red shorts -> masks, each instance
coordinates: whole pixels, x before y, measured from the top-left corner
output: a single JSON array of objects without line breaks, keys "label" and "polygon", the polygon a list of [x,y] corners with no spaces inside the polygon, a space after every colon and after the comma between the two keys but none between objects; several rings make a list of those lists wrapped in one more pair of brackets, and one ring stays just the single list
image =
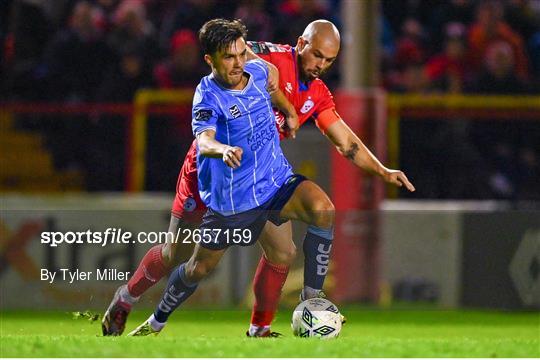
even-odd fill
[{"label": "red shorts", "polygon": [[187,153],[177,181],[176,192],[171,211],[172,215],[187,222],[198,226],[202,221],[202,218],[207,209],[200,197],[198,189],[197,164],[196,159],[196,142],[195,139]]}]

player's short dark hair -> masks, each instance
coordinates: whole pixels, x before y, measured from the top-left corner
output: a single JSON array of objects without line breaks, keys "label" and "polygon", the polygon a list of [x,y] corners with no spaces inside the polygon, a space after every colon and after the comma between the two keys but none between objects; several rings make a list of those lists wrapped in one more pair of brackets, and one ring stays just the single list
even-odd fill
[{"label": "player's short dark hair", "polygon": [[199,31],[199,40],[204,54],[212,55],[224,49],[241,37],[245,39],[247,35],[247,30],[245,25],[239,20],[229,20],[218,18],[206,22]]}]

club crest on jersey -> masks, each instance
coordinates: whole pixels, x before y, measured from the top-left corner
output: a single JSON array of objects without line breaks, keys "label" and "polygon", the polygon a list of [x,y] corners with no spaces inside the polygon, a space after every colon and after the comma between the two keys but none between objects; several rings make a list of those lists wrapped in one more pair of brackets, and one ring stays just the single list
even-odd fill
[{"label": "club crest on jersey", "polygon": [[310,99],[309,99],[305,101],[300,111],[302,114],[306,114],[308,112],[313,108],[314,104],[314,102]]},{"label": "club crest on jersey", "polygon": [[233,117],[233,118],[237,118],[241,116],[242,115],[238,106],[236,104],[229,108],[229,110],[230,112]]},{"label": "club crest on jersey", "polygon": [[184,205],[183,207],[185,211],[190,212],[194,211],[196,207],[196,202],[192,197],[188,197],[184,203]]}]

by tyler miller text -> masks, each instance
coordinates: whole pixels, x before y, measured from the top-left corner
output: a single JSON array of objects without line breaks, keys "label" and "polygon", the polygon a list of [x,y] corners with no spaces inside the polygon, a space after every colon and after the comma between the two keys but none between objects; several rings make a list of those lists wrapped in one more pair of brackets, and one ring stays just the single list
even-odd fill
[{"label": "by tyler miller text", "polygon": [[82,271],[78,269],[73,270],[64,268],[55,271],[51,271],[41,268],[41,281],[45,281],[51,284],[56,281],[59,282],[66,282],[70,284],[81,281],[127,281],[130,276],[130,272],[123,272],[116,269],[97,269],[94,271]]}]

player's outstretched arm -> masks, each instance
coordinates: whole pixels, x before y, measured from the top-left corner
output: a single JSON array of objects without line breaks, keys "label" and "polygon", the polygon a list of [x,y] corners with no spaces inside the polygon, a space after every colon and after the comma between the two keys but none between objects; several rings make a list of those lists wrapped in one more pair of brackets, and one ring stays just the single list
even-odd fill
[{"label": "player's outstretched arm", "polygon": [[336,147],[339,153],[351,161],[357,166],[373,174],[378,175],[386,181],[400,187],[404,185],[411,192],[415,191],[414,187],[403,172],[399,170],[387,169],[364,144],[358,137],[347,125],[342,119],[329,126],[325,133],[330,140]]},{"label": "player's outstretched arm", "polygon": [[228,166],[234,169],[238,168],[241,164],[241,162],[243,151],[240,147],[223,144],[215,139],[215,130],[209,129],[197,135],[197,139],[199,151],[202,156],[218,158],[221,157]]},{"label": "player's outstretched arm", "polygon": [[295,138],[296,136],[296,132],[300,125],[298,116],[296,111],[294,107],[288,100],[280,89],[279,89],[271,94],[272,104],[280,110],[282,111],[286,118],[286,122],[288,129],[288,137]]}]

